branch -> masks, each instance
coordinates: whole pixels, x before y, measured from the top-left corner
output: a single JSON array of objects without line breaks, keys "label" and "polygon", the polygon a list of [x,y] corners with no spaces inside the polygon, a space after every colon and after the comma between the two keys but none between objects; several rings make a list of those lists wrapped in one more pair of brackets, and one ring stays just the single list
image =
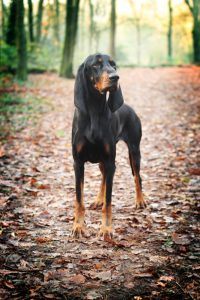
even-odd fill
[{"label": "branch", "polygon": [[193,14],[194,10],[193,6],[191,5],[189,0],[185,0],[185,2],[188,6],[192,14]]}]

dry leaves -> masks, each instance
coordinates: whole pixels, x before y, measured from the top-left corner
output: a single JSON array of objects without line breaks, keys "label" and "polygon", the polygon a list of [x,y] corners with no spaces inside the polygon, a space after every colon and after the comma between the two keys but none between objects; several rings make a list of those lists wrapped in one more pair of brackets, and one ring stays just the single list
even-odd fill
[{"label": "dry leaves", "polygon": [[[98,165],[85,164],[84,200],[86,208],[86,222],[87,236],[75,241],[71,236],[73,217],[73,205],[75,195],[73,161],[71,150],[71,125],[73,113],[73,91],[74,81],[60,78],[54,74],[31,75],[32,87],[31,92],[48,99],[50,105],[46,113],[32,125],[19,132],[0,147],[0,165],[1,169],[0,186],[0,208],[2,213],[0,230],[1,268],[0,273],[3,278],[3,288],[9,299],[20,298],[23,290],[23,297],[43,299],[59,299],[60,295],[66,298],[102,299],[100,298],[118,299],[119,295],[123,298],[140,299],[145,295],[157,299],[167,299],[170,290],[173,296],[179,295],[183,298],[195,298],[199,291],[198,276],[198,261],[199,245],[197,239],[199,232],[197,220],[199,205],[199,167],[197,157],[199,128],[198,117],[199,85],[200,87],[199,68],[195,67],[120,70],[121,85],[126,103],[134,107],[141,119],[143,127],[143,136],[141,144],[142,161],[141,172],[145,197],[148,202],[147,210],[135,210],[134,203],[135,196],[134,181],[130,168],[127,148],[125,144],[119,142],[117,146],[116,171],[114,179],[112,203],[114,238],[103,240],[96,238],[101,222],[101,210],[90,210],[90,205],[94,201],[99,189],[101,178]],[[14,90],[20,91],[20,87],[15,85]],[[25,93],[29,93],[28,86]]]}]

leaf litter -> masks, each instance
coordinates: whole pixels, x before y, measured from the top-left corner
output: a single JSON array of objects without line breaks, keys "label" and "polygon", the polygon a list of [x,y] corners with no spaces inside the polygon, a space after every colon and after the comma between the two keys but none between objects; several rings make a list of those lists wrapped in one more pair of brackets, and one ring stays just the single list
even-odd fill
[{"label": "leaf litter", "polygon": [[[100,240],[96,237],[101,221],[101,210],[91,210],[90,205],[95,200],[100,184],[100,173],[97,165],[86,164],[84,194],[86,209],[87,236],[79,240],[71,238],[71,231],[73,220],[73,203],[75,195],[74,184],[73,161],[71,151],[71,125],[73,114],[73,80],[60,79],[56,74],[31,75],[32,89],[26,91],[48,100],[44,103],[51,106],[37,121],[34,127],[30,124],[22,130],[9,137],[6,143],[0,145],[0,165],[1,169],[0,186],[1,221],[0,226],[1,275],[2,282],[0,293],[2,299],[24,299],[24,297],[46,299],[115,299],[196,299],[199,294],[199,253],[200,249],[198,216],[199,210],[199,144],[199,100],[200,86],[199,67],[190,66],[181,68],[133,69],[124,69],[120,71],[121,84],[126,102],[134,107],[141,119],[143,126],[143,137],[141,145],[142,159],[141,173],[143,180],[144,193],[149,206],[144,210],[134,210],[134,180],[131,173],[126,146],[120,142],[117,147],[116,168],[113,189],[113,226],[115,231],[113,239]],[[18,93],[25,92],[19,89]]]}]

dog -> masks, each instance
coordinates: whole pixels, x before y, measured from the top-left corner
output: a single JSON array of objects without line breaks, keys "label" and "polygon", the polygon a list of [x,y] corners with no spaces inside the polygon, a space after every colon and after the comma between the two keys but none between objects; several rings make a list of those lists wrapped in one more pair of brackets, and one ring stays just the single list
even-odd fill
[{"label": "dog", "polygon": [[102,174],[102,179],[100,191],[94,204],[94,207],[102,206],[102,223],[99,234],[100,236],[112,238],[112,214],[111,203],[113,179],[115,170],[116,145],[119,140],[123,140],[127,144],[129,153],[130,162],[132,173],[135,178],[136,198],[136,208],[142,208],[146,206],[142,191],[142,183],[140,175],[140,162],[141,158],[140,151],[140,143],[142,134],[141,123],[139,118],[131,107],[125,104],[119,82],[119,76],[116,70],[116,65],[109,55],[98,54],[88,56],[84,62],[79,67],[75,81],[74,94],[74,99],[75,109],[72,127],[72,150],[74,162],[75,180],[76,193],[74,222],[72,232],[73,236],[80,237],[85,233],[85,228],[84,219],[85,209],[83,199],[84,173],[84,163],[88,161],[92,163],[99,163],[100,170]]}]

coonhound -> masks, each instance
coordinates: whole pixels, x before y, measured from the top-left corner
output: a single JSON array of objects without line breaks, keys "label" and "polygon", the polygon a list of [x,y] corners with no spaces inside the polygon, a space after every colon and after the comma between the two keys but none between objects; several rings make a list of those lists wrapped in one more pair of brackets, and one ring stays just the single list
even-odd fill
[{"label": "coonhound", "polygon": [[130,162],[132,172],[135,177],[136,197],[136,208],[141,208],[146,206],[142,192],[142,187],[140,173],[140,142],[142,133],[140,120],[132,108],[125,104],[123,98],[121,89],[118,83],[119,77],[116,70],[116,64],[108,55],[97,54],[88,56],[80,66],[76,75],[74,98],[75,110],[72,129],[72,148],[73,154],[76,186],[75,215],[72,233],[76,236],[80,237],[85,230],[84,219],[85,209],[83,199],[84,173],[84,163],[88,161],[92,163],[99,163],[100,170],[102,174],[102,179],[100,191],[93,207],[102,206],[102,224],[100,230],[100,235],[112,237],[112,221],[111,202],[113,178],[115,169],[116,144],[119,140],[123,140],[128,146]]}]

